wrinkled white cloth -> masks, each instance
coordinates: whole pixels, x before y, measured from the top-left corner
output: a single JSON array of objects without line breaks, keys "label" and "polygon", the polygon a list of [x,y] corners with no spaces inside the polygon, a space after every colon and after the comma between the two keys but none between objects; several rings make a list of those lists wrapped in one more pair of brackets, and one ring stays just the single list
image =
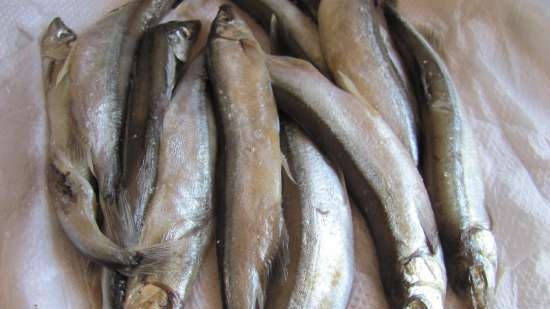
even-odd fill
[{"label": "wrinkled white cloth", "polygon": [[[550,175],[550,102],[550,41],[546,32],[550,27],[550,3],[546,0],[402,0],[400,10],[415,24],[430,28],[440,37],[445,59],[457,86],[476,139],[486,190],[486,201],[493,223],[499,250],[499,274],[493,308],[545,308],[550,306]],[[73,0],[0,0],[0,290],[0,308],[37,308],[41,309],[100,308],[96,276],[98,268],[84,260],[73,248],[63,234],[53,211],[48,205],[45,187],[46,123],[38,40],[52,17],[59,16],[78,34],[111,10],[123,4],[125,0],[95,1]],[[350,308],[378,308],[385,307],[371,240],[362,221],[356,215],[356,278]],[[185,6],[191,10],[210,0],[186,0]],[[448,308],[462,308],[453,293],[449,291]],[[192,307],[201,308],[201,292],[194,294]],[[182,7],[178,12],[180,16],[194,16]]]}]

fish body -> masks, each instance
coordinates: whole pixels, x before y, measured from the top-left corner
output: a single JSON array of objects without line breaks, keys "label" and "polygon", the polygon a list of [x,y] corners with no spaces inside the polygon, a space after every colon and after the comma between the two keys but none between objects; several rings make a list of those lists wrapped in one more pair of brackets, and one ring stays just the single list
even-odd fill
[{"label": "fish body", "polygon": [[495,239],[491,231],[491,221],[485,206],[483,185],[473,136],[456,89],[444,62],[426,40],[391,7],[385,9],[390,27],[402,54],[407,60],[409,71],[418,91],[424,138],[424,156],[422,167],[424,176],[431,198],[445,254],[450,281],[454,289],[466,296],[472,308],[487,308],[496,285],[497,255]]},{"label": "fish body", "polygon": [[[178,72],[185,63],[200,28],[200,21],[174,21],[157,26],[146,32],[142,39],[138,50],[133,77],[133,84],[127,109],[126,128],[123,141],[123,168],[120,193],[120,203],[128,206],[136,228],[141,230],[144,212],[154,190],[156,179],[160,137],[163,118],[167,108],[172,99],[173,92],[178,78]],[[127,247],[133,245],[138,241],[139,230],[128,235],[124,242]]]},{"label": "fish body", "polygon": [[76,134],[83,150],[87,157],[89,168],[97,180],[99,191],[99,201],[105,220],[106,233],[118,244],[122,244],[126,235],[135,231],[129,214],[117,202],[117,193],[121,175],[120,142],[123,118],[125,113],[133,57],[143,32],[158,22],[175,4],[175,0],[142,0],[127,4],[113,11],[85,32],[75,44],[69,60],[71,85],[70,91],[72,115],[75,121]]},{"label": "fish body", "polygon": [[287,57],[268,56],[267,63],[279,108],[298,122],[310,135],[322,149],[341,165],[350,190],[358,205],[365,214],[377,248],[385,290],[395,308],[443,308],[446,283],[445,271],[436,227],[426,190],[414,163],[406,149],[374,108],[365,106],[359,98],[336,87],[307,62]]},{"label": "fish body", "polygon": [[275,15],[277,19],[278,25],[277,29],[281,40],[290,51],[296,56],[307,60],[311,62],[321,71],[327,73],[327,66],[321,50],[317,25],[297,7],[293,3],[288,0],[234,0],[233,2],[252,16],[256,18],[266,31],[270,30],[272,16]]},{"label": "fish body", "polygon": [[42,52],[43,72],[49,135],[49,150],[50,164],[47,170],[47,182],[50,199],[63,230],[73,244],[82,254],[95,261],[109,267],[127,269],[137,265],[139,258],[139,253],[121,248],[105,236],[98,225],[96,219],[97,214],[96,195],[92,185],[93,177],[87,167],[88,161],[75,133],[75,123],[71,113],[72,100],[70,95],[71,83],[69,75],[67,62],[77,36],[57,17],[52,21],[41,42]]},{"label": "fish body", "polygon": [[266,308],[321,308],[346,309],[351,292],[354,270],[353,230],[351,212],[348,196],[340,169],[326,158],[304,132],[290,121],[283,121],[281,134],[283,152],[288,162],[290,176],[283,177],[283,201],[286,225],[289,233],[289,264],[286,277],[271,285]]},{"label": "fish body", "polygon": [[344,89],[357,95],[366,104],[370,105],[376,109],[398,137],[410,154],[415,162],[418,162],[418,155],[417,124],[415,118],[412,98],[408,95],[407,90],[395,69],[380,33],[378,13],[375,8],[374,0],[321,0],[318,12],[318,20],[321,46],[329,68],[336,83]]},{"label": "fish body", "polygon": [[155,192],[146,211],[140,244],[146,246],[168,241],[177,242],[173,249],[173,254],[167,260],[150,270],[150,274],[131,280],[127,294],[126,308],[142,308],[147,304],[153,308],[161,308],[171,304],[172,308],[180,308],[186,300],[190,290],[198,273],[207,248],[212,242],[215,222],[213,205],[215,161],[217,151],[214,118],[206,85],[206,72],[204,56],[199,56],[191,65],[175,92],[174,96],[163,117],[159,151],[157,184]]},{"label": "fish body", "polygon": [[224,159],[224,210],[223,275],[226,304],[228,308],[247,309],[264,308],[265,292],[271,265],[283,239],[284,223],[281,205],[282,201],[281,184],[281,157],[279,137],[279,123],[277,110],[269,81],[269,74],[265,65],[264,56],[259,45],[244,22],[236,16],[230,6],[222,5],[211,29],[207,51],[207,58],[209,74],[216,100],[216,109],[223,131],[225,146],[223,153]]}]

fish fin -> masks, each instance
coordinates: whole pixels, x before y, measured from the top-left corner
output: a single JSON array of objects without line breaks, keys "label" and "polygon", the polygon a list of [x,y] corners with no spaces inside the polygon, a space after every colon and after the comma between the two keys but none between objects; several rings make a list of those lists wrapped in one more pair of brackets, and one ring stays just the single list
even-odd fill
[{"label": "fish fin", "polygon": [[281,152],[281,156],[282,166],[285,173],[291,181],[295,184],[297,184],[297,183],[291,172],[286,156],[282,153]]},{"label": "fish fin", "polygon": [[70,69],[70,61],[66,61],[68,60],[64,61],[62,68],[61,68],[56,77],[55,86],[57,87],[62,82],[65,77],[69,77],[68,76]]},{"label": "fish fin", "polygon": [[286,224],[283,220],[281,231],[279,245],[275,260],[275,265],[274,269],[280,270],[276,275],[282,278],[284,282],[288,276],[288,266],[290,261],[289,240],[289,236],[288,231],[286,227]]},{"label": "fish fin", "polygon": [[423,25],[416,25],[415,27],[419,33],[423,36],[430,45],[439,55],[444,60],[446,55],[444,47],[443,40],[444,36],[441,30],[433,26]]},{"label": "fish fin", "polygon": [[[156,244],[147,246],[139,245],[129,250],[135,254],[137,263],[134,267],[125,269],[119,269],[120,272],[126,275],[132,276],[151,275],[158,274],[160,269],[161,271],[166,263],[166,261],[178,254],[178,251],[181,250],[181,246],[185,244],[189,240],[185,237],[174,240],[166,241]],[[172,270],[166,269],[164,271],[170,272]]]}]

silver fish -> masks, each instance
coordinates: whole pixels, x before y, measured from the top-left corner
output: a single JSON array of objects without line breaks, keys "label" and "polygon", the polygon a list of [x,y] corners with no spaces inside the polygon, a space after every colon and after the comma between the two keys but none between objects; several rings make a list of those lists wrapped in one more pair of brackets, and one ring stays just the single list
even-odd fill
[{"label": "silver fish", "polygon": [[322,0],[319,7],[318,18],[322,49],[331,72],[337,84],[344,89],[355,94],[361,98],[365,104],[373,106],[380,114],[397,136],[411,155],[414,161],[418,163],[418,154],[417,125],[413,108],[412,98],[408,96],[407,91],[390,59],[389,54],[381,37],[374,4],[374,0]]},{"label": "silver fish", "polygon": [[198,273],[207,248],[213,240],[215,218],[213,205],[216,150],[216,131],[212,109],[206,87],[206,72],[204,55],[194,61],[175,91],[174,97],[163,118],[160,140],[158,176],[157,187],[146,212],[140,244],[149,245],[167,241],[178,241],[179,245],[175,248],[172,256],[156,268],[151,270],[151,274],[130,280],[125,308],[143,308],[147,303],[147,308],[162,308],[169,305],[173,308],[181,308],[187,297]]},{"label": "silver fish", "polygon": [[236,16],[229,5],[222,5],[212,27],[207,50],[208,73],[213,86],[213,92],[217,100],[216,109],[221,121],[224,134],[225,149],[224,194],[225,229],[223,259],[223,271],[225,295],[228,308],[251,309],[264,307],[266,286],[271,266],[284,238],[284,222],[281,205],[282,201],[281,184],[281,155],[279,141],[279,123],[277,109],[269,82],[269,77],[261,48],[244,22]]},{"label": "silver fish", "polygon": [[346,309],[351,292],[354,270],[353,231],[350,205],[341,170],[327,159],[305,133],[291,121],[282,121],[282,150],[287,159],[290,176],[283,177],[283,205],[286,225],[289,233],[289,254],[290,258],[286,279],[273,280],[268,293],[267,308],[321,308]]},{"label": "silver fish", "polygon": [[423,126],[424,144],[423,173],[431,198],[445,254],[450,281],[455,290],[466,297],[471,307],[476,309],[487,308],[495,289],[497,266],[497,252],[495,240],[491,230],[491,221],[485,207],[483,182],[481,176],[474,140],[458,94],[450,75],[444,62],[421,34],[402,18],[396,10],[389,6],[385,10],[390,28],[410,69],[411,77],[416,83],[420,99],[420,107]]},{"label": "silver fish", "polygon": [[336,87],[310,64],[301,60],[285,57],[269,56],[267,62],[279,108],[292,117],[309,132],[314,141],[341,165],[352,194],[365,214],[377,248],[385,290],[395,308],[442,308],[446,285],[445,271],[434,219],[426,189],[411,157],[390,128],[372,107],[365,106],[359,98]]},{"label": "silver fish", "polygon": [[[119,202],[132,220],[129,224],[130,232],[122,234],[119,239],[124,247],[136,246],[142,225],[143,214],[153,192],[157,173],[158,146],[164,112],[171,99],[178,75],[187,58],[190,49],[200,28],[200,22],[196,21],[179,22],[175,21],[156,26],[145,32],[138,49],[134,67],[133,79],[126,115],[126,128],[122,144],[122,172],[118,198]],[[121,307],[125,297],[127,278],[109,270],[105,270],[102,278],[103,284],[103,303],[105,308],[117,308]]]},{"label": "silver fish", "polygon": [[102,232],[96,221],[96,196],[91,183],[93,178],[88,169],[85,153],[81,147],[75,134],[75,124],[70,111],[72,102],[70,94],[71,82],[66,61],[77,36],[58,17],[51,22],[41,42],[45,93],[49,132],[49,148],[50,164],[47,173],[50,201],[53,205],[62,228],[72,243],[82,254],[95,261],[110,267],[127,269],[136,266],[140,258],[140,253],[135,251],[122,249],[106,237]]},{"label": "silver fish", "polygon": [[[200,21],[173,21],[155,27],[148,31],[141,40],[135,64],[135,72],[133,76],[133,84],[127,109],[126,128],[123,143],[123,169],[120,193],[120,204],[126,203],[130,209],[132,218],[137,229],[141,229],[144,211],[153,193],[157,175],[157,165],[161,130],[163,117],[172,97],[179,73],[187,60],[189,52],[197,36],[200,26]],[[134,245],[138,240],[139,232],[127,235],[135,239],[125,239],[124,245],[129,246]]]},{"label": "silver fish", "polygon": [[326,63],[321,50],[321,46],[319,40],[319,32],[315,23],[288,0],[233,0],[238,6],[257,19],[264,29],[269,30],[271,25],[272,15],[276,15],[280,38],[295,56],[311,61],[319,70],[325,73],[328,72]]},{"label": "silver fish", "polygon": [[130,3],[112,12],[85,32],[75,44],[69,60],[71,87],[71,108],[79,141],[87,157],[89,168],[97,180],[99,191],[99,201],[105,220],[106,233],[118,244],[122,243],[127,234],[135,232],[129,213],[117,204],[117,191],[119,184],[121,171],[119,149],[122,121],[125,109],[133,57],[139,40],[145,30],[157,23],[175,4],[177,0],[142,0]]}]

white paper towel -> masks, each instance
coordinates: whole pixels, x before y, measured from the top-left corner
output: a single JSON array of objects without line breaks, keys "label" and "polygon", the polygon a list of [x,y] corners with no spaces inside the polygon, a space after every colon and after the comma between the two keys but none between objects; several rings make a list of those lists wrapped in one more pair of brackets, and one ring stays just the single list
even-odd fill
[{"label": "white paper towel", "polygon": [[[543,0],[401,0],[401,11],[416,24],[431,27],[442,36],[445,58],[458,88],[477,141],[486,189],[487,203],[494,225],[494,232],[498,242],[500,267],[497,292],[492,308],[544,308],[550,306],[550,180],[550,84],[550,41],[546,32],[550,29],[550,2]],[[37,308],[41,309],[66,308],[99,308],[96,282],[93,278],[97,267],[85,261],[66,240],[46,199],[44,170],[46,149],[45,112],[42,87],[38,40],[42,32],[53,17],[59,16],[78,33],[107,13],[127,1],[41,0],[0,1],[0,271],[0,308]],[[380,308],[384,302],[378,277],[372,244],[363,227],[356,224],[357,247],[360,252],[351,308]],[[195,16],[192,10],[208,0],[186,0],[178,12],[180,16]],[[450,292],[448,308],[460,308],[454,294]],[[192,307],[199,308],[201,294],[197,292]]]}]

